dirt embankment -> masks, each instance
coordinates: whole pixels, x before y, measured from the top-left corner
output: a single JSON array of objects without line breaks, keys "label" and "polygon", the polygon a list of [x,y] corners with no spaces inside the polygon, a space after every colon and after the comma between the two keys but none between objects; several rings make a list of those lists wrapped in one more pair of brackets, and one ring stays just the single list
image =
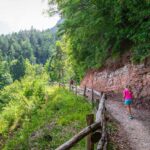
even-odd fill
[{"label": "dirt embankment", "polygon": [[81,87],[84,87],[85,85],[90,88],[94,87],[93,88],[98,91],[110,92],[116,95],[116,94],[121,96],[122,95],[122,91],[126,84],[130,84],[131,85],[134,96],[134,106],[139,107],[145,108],[150,110],[150,65],[141,64],[139,65],[134,65],[130,63],[129,63],[125,65],[114,69],[110,67],[106,69],[105,67],[103,70],[97,70],[91,71],[93,70],[88,71],[81,83]]}]

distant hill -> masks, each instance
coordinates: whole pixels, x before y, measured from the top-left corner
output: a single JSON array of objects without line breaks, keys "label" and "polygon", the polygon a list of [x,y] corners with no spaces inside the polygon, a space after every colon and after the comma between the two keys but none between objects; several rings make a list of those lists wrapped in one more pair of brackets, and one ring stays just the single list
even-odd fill
[{"label": "distant hill", "polygon": [[0,38],[0,52],[4,60],[10,60],[18,59],[18,57],[23,56],[24,59],[28,58],[29,59],[31,63],[40,63],[44,64],[46,61],[51,55],[52,51],[56,50],[55,49],[55,43],[57,39],[57,37],[56,33],[58,29],[58,23],[59,25],[61,21],[59,21],[55,27],[43,31],[39,31],[35,29],[31,28],[31,30],[27,30],[18,32],[19,33],[14,33],[6,35],[1,35]]}]

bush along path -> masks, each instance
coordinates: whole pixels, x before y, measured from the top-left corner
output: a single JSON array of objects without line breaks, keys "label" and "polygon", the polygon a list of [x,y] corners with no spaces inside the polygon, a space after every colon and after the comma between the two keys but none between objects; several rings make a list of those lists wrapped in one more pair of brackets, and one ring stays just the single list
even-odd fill
[{"label": "bush along path", "polygon": [[[120,138],[124,138],[124,141],[126,141],[126,137],[128,138],[127,141],[129,141],[129,144],[132,150],[150,150],[150,114],[148,111],[144,110],[139,110],[132,108],[134,119],[129,119],[128,116],[126,109],[124,106],[122,101],[118,101],[121,100],[117,97],[108,97],[107,101],[106,102],[106,108],[107,110],[119,124],[123,130],[123,133],[121,133],[122,137]],[[92,94],[92,90],[88,88],[87,87],[86,92],[83,89],[79,88],[77,90],[79,94],[85,94],[82,92],[85,92],[86,94],[85,96],[89,98],[91,101]],[[94,90],[94,99],[97,99],[97,91]]]}]

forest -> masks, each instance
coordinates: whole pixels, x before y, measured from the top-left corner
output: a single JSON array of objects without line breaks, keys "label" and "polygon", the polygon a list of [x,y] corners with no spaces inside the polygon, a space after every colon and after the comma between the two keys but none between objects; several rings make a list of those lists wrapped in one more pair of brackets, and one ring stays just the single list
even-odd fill
[{"label": "forest", "polygon": [[[142,64],[145,60],[150,58],[150,0],[61,0],[49,0],[49,10],[47,11],[50,17],[58,13],[61,17],[61,19],[54,28],[41,31],[34,29],[33,27],[29,30],[24,30],[5,35],[0,35],[0,149],[5,150],[46,149],[55,149],[69,138],[80,131],[86,124],[85,119],[85,115],[92,112],[92,106],[86,101],[84,97],[78,96],[66,89],[58,87],[53,83],[68,83],[71,78],[79,85],[88,70],[105,68],[109,62],[120,59],[126,53],[130,53],[129,61],[134,64]],[[83,140],[73,148],[75,150],[85,149],[85,140]],[[112,132],[116,132],[116,126],[109,124]],[[112,150],[113,143],[111,143],[109,149]]]},{"label": "forest", "polygon": [[25,74],[25,61],[27,60],[32,64],[45,64],[48,58],[50,58],[55,48],[56,37],[55,33],[49,30],[41,32],[34,29],[29,30],[31,31],[21,31],[18,33],[14,33],[10,35],[1,35],[0,38],[0,78],[1,88],[6,85],[12,83],[12,81],[17,80],[24,76]]},{"label": "forest", "polygon": [[[79,75],[79,76],[83,76],[86,70],[92,68],[99,68],[105,65],[109,59],[117,59],[126,52],[131,53],[130,60],[134,63],[138,63],[143,62],[146,58],[150,56],[150,32],[149,28],[150,24],[150,16],[149,18],[150,10],[150,1],[148,0],[91,0],[64,0],[49,0],[50,8],[50,15],[52,15],[59,12],[63,17],[64,21],[61,26],[58,33],[64,37],[62,38],[66,44],[66,48],[73,63],[73,67]],[[59,5],[57,9],[55,8],[55,4]]]}]

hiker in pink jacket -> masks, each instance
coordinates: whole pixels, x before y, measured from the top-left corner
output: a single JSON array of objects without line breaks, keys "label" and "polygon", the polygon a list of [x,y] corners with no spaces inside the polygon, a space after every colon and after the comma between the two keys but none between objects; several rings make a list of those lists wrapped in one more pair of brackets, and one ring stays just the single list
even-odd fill
[{"label": "hiker in pink jacket", "polygon": [[133,117],[131,111],[131,106],[133,97],[131,89],[131,88],[129,85],[127,86],[126,87],[123,91],[123,93],[124,103],[126,107],[129,114],[129,118],[132,119],[133,119]]}]

